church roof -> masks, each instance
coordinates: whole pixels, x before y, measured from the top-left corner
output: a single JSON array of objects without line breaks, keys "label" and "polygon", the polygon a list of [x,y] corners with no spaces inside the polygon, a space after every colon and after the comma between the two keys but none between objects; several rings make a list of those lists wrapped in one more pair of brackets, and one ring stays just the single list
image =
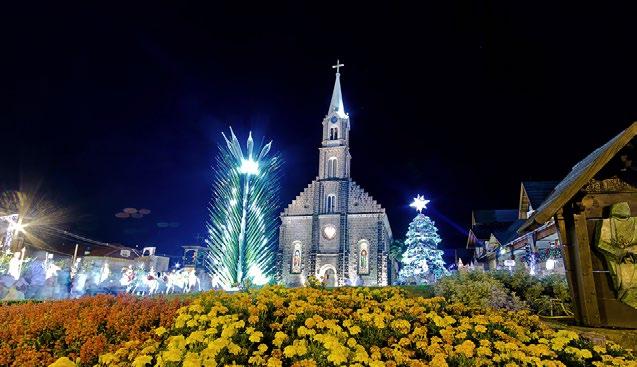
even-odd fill
[{"label": "church roof", "polygon": [[626,129],[606,143],[591,153],[581,161],[574,166],[571,171],[555,188],[555,189],[530,218],[520,227],[519,232],[534,228],[545,223],[561,208],[578,193],[581,188],[585,185],[623,148],[637,135],[637,122],[634,122]]},{"label": "church roof", "polygon": [[342,96],[340,81],[340,74],[341,73],[337,72],[332,96],[331,100],[330,107],[328,114],[330,114],[335,111],[339,117],[343,118],[347,117],[344,106]]}]

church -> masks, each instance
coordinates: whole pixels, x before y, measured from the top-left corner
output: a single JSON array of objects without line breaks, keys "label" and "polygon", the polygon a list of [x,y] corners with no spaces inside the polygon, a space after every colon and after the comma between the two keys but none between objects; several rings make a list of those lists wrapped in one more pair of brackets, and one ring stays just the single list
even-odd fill
[{"label": "church", "polygon": [[312,274],[330,287],[349,285],[376,286],[388,285],[392,280],[390,261],[388,257],[392,234],[385,209],[350,178],[351,158],[349,146],[350,132],[350,120],[343,103],[339,69],[343,65],[336,62],[336,77],[329,110],[322,122],[322,141],[319,152],[318,176],[282,211],[279,237],[278,269],[281,282],[289,286],[302,286]]}]

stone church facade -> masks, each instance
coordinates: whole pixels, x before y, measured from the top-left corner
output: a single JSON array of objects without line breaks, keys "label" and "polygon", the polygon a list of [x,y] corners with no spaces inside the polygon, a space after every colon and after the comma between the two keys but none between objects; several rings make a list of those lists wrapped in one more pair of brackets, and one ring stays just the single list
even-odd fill
[{"label": "stone church facade", "polygon": [[388,256],[392,235],[385,209],[349,177],[351,157],[349,149],[350,121],[343,104],[340,82],[340,75],[337,71],[329,112],[322,122],[323,138],[319,153],[318,176],[287,207],[281,215],[278,259],[279,275],[282,282],[290,286],[299,286],[304,284],[308,276],[313,275],[330,286],[356,285],[379,286],[390,284],[392,277]]}]

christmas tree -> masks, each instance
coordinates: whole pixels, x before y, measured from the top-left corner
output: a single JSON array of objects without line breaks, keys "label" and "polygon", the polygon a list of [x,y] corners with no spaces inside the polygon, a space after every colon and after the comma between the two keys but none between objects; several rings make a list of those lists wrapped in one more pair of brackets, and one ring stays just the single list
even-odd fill
[{"label": "christmas tree", "polygon": [[399,273],[398,282],[402,284],[425,284],[434,282],[443,276],[449,274],[442,257],[444,252],[437,247],[441,240],[434,222],[427,216],[422,213],[422,209],[426,208],[426,204],[430,201],[419,195],[411,205],[417,209],[419,213],[412,221],[409,226],[406,236],[405,244],[407,248],[402,257],[402,267]]},{"label": "christmas tree", "polygon": [[266,284],[275,273],[275,250],[278,231],[278,216],[277,209],[279,186],[279,173],[281,158],[276,154],[270,154],[271,142],[263,146],[260,150],[255,148],[251,133],[247,141],[245,157],[235,133],[230,129],[230,140],[222,133],[226,144],[219,144],[219,152],[216,158],[213,183],[213,196],[209,209],[210,216],[207,226],[208,232],[207,245],[210,250],[206,263],[208,270],[212,277],[213,286],[220,286],[226,289],[237,287],[247,282],[258,285]]}]

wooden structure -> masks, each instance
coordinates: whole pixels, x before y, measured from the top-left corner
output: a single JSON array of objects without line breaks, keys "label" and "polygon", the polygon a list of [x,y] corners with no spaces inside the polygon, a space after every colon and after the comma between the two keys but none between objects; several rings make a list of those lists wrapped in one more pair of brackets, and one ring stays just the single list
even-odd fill
[{"label": "wooden structure", "polygon": [[637,328],[637,309],[619,301],[604,257],[597,249],[595,245],[596,228],[602,219],[608,218],[609,207],[613,204],[627,201],[632,209],[631,216],[637,216],[637,137],[637,122],[580,161],[520,228],[518,233],[524,233],[540,227],[552,219],[556,222],[562,248],[567,277],[575,307],[575,317],[581,325],[632,328]]}]

